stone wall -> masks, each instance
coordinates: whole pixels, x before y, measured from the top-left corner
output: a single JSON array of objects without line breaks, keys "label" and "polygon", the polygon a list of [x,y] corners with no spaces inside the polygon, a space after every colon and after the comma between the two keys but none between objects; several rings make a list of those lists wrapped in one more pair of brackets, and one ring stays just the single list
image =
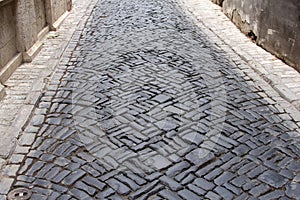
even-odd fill
[{"label": "stone wall", "polygon": [[15,18],[14,9],[15,1],[10,1],[0,7],[0,70],[8,63],[10,59],[14,57],[17,53],[18,52],[16,46],[16,37]]},{"label": "stone wall", "polygon": [[41,39],[50,29],[55,30],[64,17],[67,10],[70,10],[71,0],[0,0],[0,84],[5,82],[17,66],[23,61],[30,62],[37,53],[38,53],[42,46]]},{"label": "stone wall", "polygon": [[44,29],[42,28],[45,28],[47,23],[46,20],[45,4],[44,0],[36,0],[34,1],[35,7],[36,18],[37,24],[37,31],[38,33]]},{"label": "stone wall", "polygon": [[246,34],[247,34],[261,46],[285,61],[299,71],[300,71],[300,0],[287,0],[285,1],[279,0],[213,0],[212,1],[222,6],[224,13]]}]

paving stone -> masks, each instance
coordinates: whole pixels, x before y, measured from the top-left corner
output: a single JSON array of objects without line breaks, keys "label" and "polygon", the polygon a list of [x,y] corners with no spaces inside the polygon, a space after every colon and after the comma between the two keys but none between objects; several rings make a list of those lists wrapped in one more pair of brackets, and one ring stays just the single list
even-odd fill
[{"label": "paving stone", "polygon": [[127,173],[126,175],[133,180],[138,184],[141,185],[143,185],[148,182],[144,181],[146,180],[142,178],[138,175],[133,173]]},{"label": "paving stone", "polygon": [[8,165],[4,168],[3,172],[3,175],[6,176],[16,176],[18,169],[19,169],[19,165]]},{"label": "paving stone", "polygon": [[164,187],[164,186],[160,184],[157,185],[147,193],[141,196],[140,198],[143,199],[148,199],[152,197],[155,197],[157,199],[162,199],[156,195],[160,192],[158,191],[160,191],[165,188]]},{"label": "paving stone", "polygon": [[34,199],[46,200],[47,198],[47,196],[39,194],[32,194],[31,198]]},{"label": "paving stone", "polygon": [[61,194],[62,194],[68,191],[68,188],[61,186],[60,186],[56,184],[50,184],[49,188],[50,188],[60,193]]},{"label": "paving stone", "polygon": [[202,178],[197,178],[194,182],[197,186],[207,191],[212,190],[215,186],[215,184],[206,180]]},{"label": "paving stone", "polygon": [[234,178],[236,176],[230,172],[225,172],[223,173],[218,177],[214,180],[214,183],[218,185],[222,185],[227,182],[228,182]]},{"label": "paving stone", "polygon": [[171,97],[163,94],[160,94],[156,96],[153,98],[153,100],[158,102],[159,103],[164,103],[172,99]]},{"label": "paving stone", "polygon": [[292,171],[300,172],[300,161],[293,161],[295,160],[291,161],[291,162],[288,166],[287,168],[291,170]]},{"label": "paving stone", "polygon": [[17,181],[18,180],[24,181],[32,183],[36,178],[28,176],[22,175],[21,175],[17,177]]},{"label": "paving stone", "polygon": [[300,183],[300,174],[298,174],[294,177],[293,181],[296,182]]},{"label": "paving stone", "polygon": [[122,195],[126,195],[130,193],[130,191],[131,191],[129,187],[128,187],[124,184],[119,181],[115,180],[117,179],[112,178],[106,181],[106,183],[114,189],[118,193]]},{"label": "paving stone", "polygon": [[282,187],[288,180],[289,179],[287,179],[283,176],[273,171],[267,171],[265,172],[258,177],[258,179],[268,184],[273,187],[278,188]]},{"label": "paving stone", "polygon": [[239,156],[242,156],[249,152],[251,149],[247,146],[242,144],[242,145],[239,146],[233,150],[234,153]]},{"label": "paving stone", "polygon": [[240,187],[246,183],[250,181],[249,180],[247,176],[243,175],[241,176],[239,176],[235,178],[231,181],[231,183],[238,187]]},{"label": "paving stone", "polygon": [[92,187],[91,187],[84,183],[80,181],[76,182],[75,186],[79,189],[84,191],[90,195],[88,196],[92,196],[96,193],[96,189]]},{"label": "paving stone", "polygon": [[154,181],[149,183],[146,185],[142,187],[138,190],[131,194],[130,195],[131,198],[134,199],[141,196],[141,195],[145,194],[156,186],[159,182],[158,180],[154,180]]},{"label": "paving stone", "polygon": [[181,189],[182,189],[182,185],[178,183],[178,182],[171,178],[167,176],[163,176],[158,179],[162,182],[162,183],[166,185],[173,191],[177,191]]},{"label": "paving stone", "polygon": [[211,152],[207,150],[203,149],[195,149],[195,150],[186,155],[185,158],[192,163],[198,166],[200,166],[215,158],[214,154]]},{"label": "paving stone", "polygon": [[200,196],[204,195],[207,191],[204,190],[198,187],[193,184],[188,184],[187,186],[189,190],[190,190],[196,194],[198,194]]},{"label": "paving stone", "polygon": [[234,197],[233,193],[232,193],[225,188],[220,186],[217,186],[214,190],[216,193],[224,199],[233,199]]},{"label": "paving stone", "polygon": [[179,200],[182,199],[174,192],[167,190],[163,190],[159,192],[159,195],[164,199],[169,199],[172,200],[170,199]]},{"label": "paving stone", "polygon": [[62,184],[71,185],[76,181],[82,177],[87,173],[81,170],[77,170],[73,172],[71,172],[67,177],[66,176],[62,182],[64,183]]},{"label": "paving stone", "polygon": [[69,192],[69,195],[70,193],[73,197],[73,195],[78,199],[88,199],[89,197],[89,195],[83,191],[76,188],[72,188]]},{"label": "paving stone", "polygon": [[159,179],[160,176],[161,178],[162,174],[163,173],[157,172],[153,172],[155,173],[151,173],[150,175],[145,176],[145,179],[149,181],[153,181]]},{"label": "paving stone", "polygon": [[164,121],[160,121],[156,123],[157,127],[161,130],[166,131],[170,131],[176,129],[178,126],[178,124],[173,121],[172,121],[162,120]]},{"label": "paving stone", "polygon": [[105,186],[105,183],[102,182],[95,178],[89,176],[85,176],[82,180],[83,182],[87,183],[87,184],[95,187],[99,189],[99,190],[103,190]]},{"label": "paving stone", "polygon": [[267,185],[265,184],[261,184],[257,186],[252,188],[249,192],[249,194],[250,194],[255,197],[258,197],[263,194],[269,191],[270,189],[271,188]]},{"label": "paving stone", "polygon": [[35,163],[34,163],[27,172],[26,175],[32,176],[32,175],[45,165],[45,162],[39,161]]},{"label": "paving stone", "polygon": [[27,146],[25,145],[29,146],[27,145],[32,145],[35,139],[36,135],[37,134],[31,133],[25,133],[25,135],[24,133],[20,139],[20,145]]},{"label": "paving stone", "polygon": [[185,185],[192,182],[194,179],[195,181],[196,176],[192,174],[188,174],[188,176],[183,179],[182,179],[180,183],[183,185]]},{"label": "paving stone", "polygon": [[267,160],[265,160],[264,163],[265,166],[275,171],[280,171],[280,167],[277,167],[279,166],[275,163],[271,161]]},{"label": "paving stone", "polygon": [[192,143],[196,145],[198,145],[206,139],[206,137],[196,132],[191,132],[193,133],[189,133],[183,136],[182,139],[188,142]]},{"label": "paving stone", "polygon": [[249,178],[253,178],[256,177],[261,174],[265,171],[266,171],[266,168],[263,166],[259,166],[255,168],[248,172],[247,175]]},{"label": "paving stone", "polygon": [[190,200],[198,200],[199,198],[199,196],[189,190],[185,189],[184,189],[178,192],[179,197],[180,195],[183,199]]},{"label": "paving stone", "polygon": [[41,156],[41,160],[45,161],[46,162],[52,162],[54,160],[55,156],[50,154],[44,154]]},{"label": "paving stone", "polygon": [[165,168],[171,165],[172,163],[166,158],[160,155],[157,155],[153,157],[153,159],[152,157],[150,161],[153,162],[150,164],[156,168],[154,169],[160,170]]},{"label": "paving stone", "polygon": [[293,179],[294,175],[292,171],[286,169],[282,169],[284,170],[281,170],[279,174],[289,179]]},{"label": "paving stone", "polygon": [[168,168],[167,172],[166,170],[166,175],[170,177],[172,177],[176,175],[182,171],[190,166],[191,165],[187,162],[183,161],[183,162],[178,163]]},{"label": "paving stone", "polygon": [[234,186],[233,185],[229,183],[225,183],[224,186],[225,188],[237,195],[241,195],[242,191],[242,189]]},{"label": "paving stone", "polygon": [[283,196],[285,195],[283,191],[279,190],[274,190],[276,191],[271,192],[260,197],[260,199],[265,200],[274,199],[278,199]]},{"label": "paving stone", "polygon": [[221,174],[222,174],[223,171],[219,168],[217,168],[215,169],[207,174],[207,175],[204,176],[204,178],[210,181],[211,181]]},{"label": "paving stone", "polygon": [[247,199],[250,197],[245,193],[243,193],[243,194],[237,197],[236,200],[240,200]]},{"label": "paving stone", "polygon": [[299,199],[300,193],[300,184],[298,183],[290,182],[292,183],[288,183],[286,186],[286,190],[285,192],[288,197],[297,199],[298,197]]},{"label": "paving stone", "polygon": [[226,170],[230,168],[231,168],[231,166],[235,164],[240,162],[241,160],[241,158],[239,157],[233,157],[233,158],[226,162],[220,167],[225,170]]},{"label": "paving stone", "polygon": [[62,181],[65,177],[71,173],[69,170],[64,170],[60,172],[59,172],[56,176],[52,178],[52,174],[51,177],[48,178],[52,180],[51,181],[55,182],[53,183],[58,183]]},{"label": "paving stone", "polygon": [[46,180],[38,179],[37,179],[33,182],[33,186],[34,185],[44,188],[48,188],[50,184],[50,182]]},{"label": "paving stone", "polygon": [[221,196],[218,195],[213,192],[210,191],[204,196],[208,199],[213,199],[217,200],[222,199]]},{"label": "paving stone", "polygon": [[247,191],[253,188],[261,183],[261,182],[258,181],[254,179],[255,180],[251,180],[247,183],[242,186],[242,189],[246,191]]},{"label": "paving stone", "polygon": [[238,170],[238,174],[240,175],[244,175],[242,174],[246,173],[252,169],[257,166],[257,164],[252,162],[249,163],[243,166]]},{"label": "paving stone", "polygon": [[51,192],[53,193],[48,197],[49,200],[53,200],[57,199],[60,195],[60,193],[55,192]]},{"label": "paving stone", "polygon": [[14,180],[15,179],[10,178],[6,178],[4,177],[0,179],[0,194],[4,195],[8,193],[10,190],[10,188]]},{"label": "paving stone", "polygon": [[111,195],[115,193],[115,191],[111,188],[107,188],[109,189],[106,189],[100,192],[96,195],[96,198],[100,199],[104,199]]},{"label": "paving stone", "polygon": [[37,115],[32,118],[32,123],[30,123],[34,126],[40,126],[43,122],[45,118],[45,116],[43,115]]},{"label": "paving stone", "polygon": [[61,170],[61,168],[57,167],[55,167],[53,168],[44,175],[44,177],[48,180],[50,180],[54,177],[58,175],[58,174]]}]

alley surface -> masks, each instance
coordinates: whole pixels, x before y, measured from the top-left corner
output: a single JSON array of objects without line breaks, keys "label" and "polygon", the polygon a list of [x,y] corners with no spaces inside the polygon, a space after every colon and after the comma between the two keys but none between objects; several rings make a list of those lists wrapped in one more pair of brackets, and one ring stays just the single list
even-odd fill
[{"label": "alley surface", "polygon": [[29,148],[20,165],[10,165],[3,174],[10,177],[12,186],[7,191],[20,187],[28,188],[32,193],[31,199],[185,199],[189,200],[194,199],[297,199],[300,195],[300,167],[299,124],[286,110],[293,105],[286,102],[246,64],[238,56],[230,55],[211,40],[210,36],[197,25],[195,21],[177,1],[167,0],[103,0],[97,2],[78,40],[73,39],[72,43],[74,48],[70,55],[63,56],[63,60],[67,60],[66,65],[60,65],[41,97],[31,119],[26,127],[22,143]]}]

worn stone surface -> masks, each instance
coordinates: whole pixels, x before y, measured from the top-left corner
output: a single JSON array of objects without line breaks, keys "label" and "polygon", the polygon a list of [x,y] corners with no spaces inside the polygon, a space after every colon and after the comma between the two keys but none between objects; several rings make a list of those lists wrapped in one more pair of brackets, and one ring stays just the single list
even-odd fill
[{"label": "worn stone surface", "polygon": [[[32,187],[33,198],[46,199],[51,195],[58,199],[129,199],[225,199],[255,197],[289,197],[297,194],[289,184],[300,170],[297,166],[299,160],[298,149],[299,138],[297,121],[286,109],[292,106],[286,102],[246,64],[219,39],[203,25],[196,23],[179,1],[135,0],[105,0],[97,2],[90,15],[86,14],[87,23],[76,32],[37,104],[37,108],[24,130],[36,136],[29,152],[23,152],[24,159],[16,176],[10,174],[15,181],[11,188],[19,186]],[[274,192],[274,187],[285,188],[284,193]],[[284,170],[290,170],[289,177],[279,174]]]},{"label": "worn stone surface", "polygon": [[16,30],[14,22],[15,17],[14,12],[14,5],[12,1],[11,3],[7,4],[4,6],[0,6],[0,17],[1,21],[0,24],[1,28],[0,41],[0,71],[1,71],[3,67],[7,64],[9,60],[13,58],[17,53],[16,42]]}]

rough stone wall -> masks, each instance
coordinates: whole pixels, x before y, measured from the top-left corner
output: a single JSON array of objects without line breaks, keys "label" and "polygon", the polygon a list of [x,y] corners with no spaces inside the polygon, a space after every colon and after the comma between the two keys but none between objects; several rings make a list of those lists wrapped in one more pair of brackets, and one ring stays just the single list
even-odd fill
[{"label": "rough stone wall", "polygon": [[[45,4],[46,10],[47,21],[50,25],[54,23],[55,21],[59,19],[59,18],[64,12],[68,10],[67,7],[67,0],[45,0]],[[50,28],[52,28],[51,26]]]},{"label": "rough stone wall", "polygon": [[30,0],[17,0],[16,11],[16,25],[18,42],[17,45],[19,51],[21,52],[25,52],[27,51],[34,45],[38,38],[37,37],[37,25],[35,9],[34,1]]},{"label": "rough stone wall", "polygon": [[55,11],[54,14],[54,21],[55,21],[67,10],[66,1],[67,0],[54,0],[53,3],[53,10]]},{"label": "rough stone wall", "polygon": [[46,25],[46,21],[45,8],[44,0],[36,0],[34,1],[35,5],[35,8],[37,24],[37,30],[38,34]]},{"label": "rough stone wall", "polygon": [[0,59],[0,70],[5,66],[7,62],[17,54],[16,41],[15,19],[14,10],[14,1],[11,2],[0,7]]},{"label": "rough stone wall", "polygon": [[284,60],[289,64],[295,67],[300,72],[300,0],[288,0],[284,1],[280,0],[227,0],[211,0],[214,2],[222,5],[223,11],[241,30],[243,32],[249,35],[252,39],[256,40],[257,44],[261,46]]}]

